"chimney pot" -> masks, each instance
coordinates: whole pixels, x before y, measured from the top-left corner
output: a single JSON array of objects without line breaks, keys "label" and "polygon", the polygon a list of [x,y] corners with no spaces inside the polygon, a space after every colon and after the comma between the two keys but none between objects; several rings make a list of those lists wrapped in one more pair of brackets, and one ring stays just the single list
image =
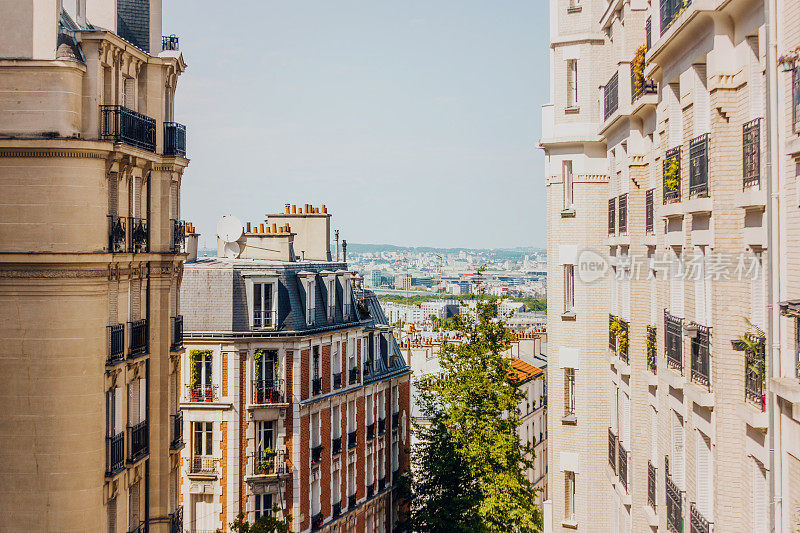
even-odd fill
[{"label": "chimney pot", "polygon": [[271,229],[268,225],[266,228],[266,232],[267,234],[271,233]]},{"label": "chimney pot", "polygon": [[273,223],[272,226],[273,233],[277,233],[277,224],[275,223]]},{"label": "chimney pot", "polygon": [[250,233],[251,231],[251,223],[249,222],[247,222],[247,233]]},{"label": "chimney pot", "polygon": [[296,205],[293,204],[292,207],[292,214],[296,214],[297,210],[296,209]]},{"label": "chimney pot", "polygon": [[327,214],[327,209],[325,204],[322,204],[321,211],[323,214]]},{"label": "chimney pot", "polygon": [[285,205],[285,213],[288,214],[290,213],[290,205],[291,204],[287,203]]}]

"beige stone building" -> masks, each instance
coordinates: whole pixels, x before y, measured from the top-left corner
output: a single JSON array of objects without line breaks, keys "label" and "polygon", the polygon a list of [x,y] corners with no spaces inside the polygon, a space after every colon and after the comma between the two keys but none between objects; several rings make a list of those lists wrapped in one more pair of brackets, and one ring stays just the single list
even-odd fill
[{"label": "beige stone building", "polygon": [[161,38],[161,0],[3,0],[0,4],[0,429],[0,531],[132,531],[181,532],[177,492],[179,435],[172,432],[177,392],[173,387],[182,335],[178,305],[184,226],[180,221],[179,188],[186,165],[184,127],[172,121],[173,100],[177,79],[185,67],[176,38]]},{"label": "beige stone building", "polygon": [[552,102],[544,106],[542,146],[547,158],[549,290],[550,486],[548,525],[552,530],[611,531],[794,531],[800,492],[800,418],[797,371],[798,333],[798,270],[792,260],[798,214],[798,72],[779,72],[775,56],[798,47],[798,2],[664,0],[660,2],[551,1]]}]

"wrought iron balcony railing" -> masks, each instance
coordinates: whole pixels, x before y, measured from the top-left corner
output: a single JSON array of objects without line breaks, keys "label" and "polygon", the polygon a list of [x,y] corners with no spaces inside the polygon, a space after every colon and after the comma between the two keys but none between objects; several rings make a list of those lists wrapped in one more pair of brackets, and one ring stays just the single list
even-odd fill
[{"label": "wrought iron balcony railing", "polygon": [[121,432],[115,435],[106,437],[106,475],[110,477],[119,472],[125,467],[125,453],[124,449],[125,441],[125,432]]},{"label": "wrought iron balcony railing", "polygon": [[370,360],[366,360],[364,363],[364,375],[367,376],[372,375],[374,366],[373,362],[370,358]]},{"label": "wrought iron balcony railing", "polygon": [[707,197],[709,193],[708,175],[709,145],[710,134],[703,134],[690,140],[690,149],[689,162],[690,166],[689,197]]},{"label": "wrought iron balcony railing", "polygon": [[349,370],[348,377],[348,383],[351,385],[355,384],[359,382],[360,374],[359,369],[358,367],[354,367]]},{"label": "wrought iron balcony railing", "polygon": [[177,316],[171,317],[172,332],[171,351],[179,351],[183,349],[183,318],[182,314]]},{"label": "wrought iron balcony railing", "polygon": [[141,521],[137,524],[132,524],[128,530],[127,529],[128,533],[148,533],[149,530],[146,521]]},{"label": "wrought iron balcony railing", "polygon": [[696,330],[695,336],[691,340],[691,379],[696,382],[710,388],[710,328],[698,325],[693,325]]},{"label": "wrought iron balcony railing", "polygon": [[633,62],[630,67],[631,71],[631,102],[633,103],[645,94],[657,94],[657,86],[655,81],[644,76],[643,73],[637,75]]},{"label": "wrought iron balcony railing", "polygon": [[383,491],[386,486],[386,476],[384,475],[378,479],[378,492]]},{"label": "wrought iron balcony railing", "polygon": [[682,499],[682,495],[680,490],[670,477],[669,472],[669,466],[668,458],[665,458],[665,474],[666,496],[667,529],[675,533],[683,533],[683,522]]},{"label": "wrought iron balcony railing", "polygon": [[373,497],[375,493],[375,486],[374,482],[369,484],[366,487],[366,498],[369,499]]},{"label": "wrought iron balcony railing", "polygon": [[176,122],[164,122],[164,156],[174,156],[185,157],[186,153],[186,126]]},{"label": "wrought iron balcony railing", "polygon": [[645,204],[645,229],[646,233],[650,234],[654,233],[654,189],[650,189],[646,191]]},{"label": "wrought iron balcony railing", "polygon": [[128,224],[130,239],[129,251],[132,253],[142,253],[149,252],[150,247],[149,228],[147,219],[135,217],[128,217]]},{"label": "wrought iron balcony railing", "polygon": [[348,509],[352,509],[355,508],[356,504],[356,494],[352,494],[348,496]]},{"label": "wrought iron balcony railing", "polygon": [[761,158],[760,157],[760,129],[761,119],[757,118],[743,124],[742,143],[743,188],[758,187],[760,183]]},{"label": "wrought iron balcony railing", "polygon": [[317,531],[321,529],[323,525],[324,519],[324,515],[320,512],[315,514],[311,517],[312,531]]},{"label": "wrought iron balcony railing", "polygon": [[618,198],[618,230],[619,234],[623,234],[627,233],[627,218],[628,208],[627,204],[628,196],[626,192],[625,194],[621,194]]},{"label": "wrought iron balcony railing", "polygon": [[257,476],[268,475],[283,475],[291,473],[291,467],[284,451],[271,451],[260,450],[251,456],[252,462],[252,474]]},{"label": "wrought iron balcony railing", "polygon": [[624,488],[627,493],[628,490],[628,453],[620,440],[618,438],[618,473],[619,479]]},{"label": "wrought iron balcony railing", "polygon": [[648,500],[648,504],[654,511],[656,508],[656,468],[651,461],[648,461],[648,491],[647,496]]},{"label": "wrought iron balcony railing", "polygon": [[613,432],[610,427],[608,430],[608,460],[610,467],[611,465],[612,470],[617,471],[617,436]]},{"label": "wrought iron balcony railing", "polygon": [[616,112],[618,108],[619,91],[618,84],[618,72],[615,72],[604,87],[604,119],[606,120]]},{"label": "wrought iron balcony railing", "polygon": [[183,506],[179,506],[176,510],[169,514],[169,533],[184,533],[183,522]]},{"label": "wrought iron balcony railing", "polygon": [[745,398],[759,406],[762,411],[766,411],[765,382],[765,343],[764,338],[760,338],[754,335],[750,334],[748,336],[751,343],[756,349],[745,347]]},{"label": "wrought iron balcony railing", "polygon": [[355,431],[350,431],[348,434],[348,449],[356,448],[357,444],[357,438],[358,434],[357,430],[353,430]]},{"label": "wrought iron balcony railing", "polygon": [[340,454],[342,450],[342,438],[340,437],[336,437],[332,439],[332,454],[335,455]]},{"label": "wrought iron balcony railing", "polygon": [[162,37],[162,50],[170,50],[175,51],[179,50],[179,36],[172,34],[163,36]]},{"label": "wrought iron balcony railing", "polygon": [[342,374],[343,373],[339,372],[333,374],[333,388],[334,390],[338,389],[342,387]]},{"label": "wrought iron balcony railing", "polygon": [[373,422],[366,426],[366,439],[367,441],[371,440],[375,438],[375,423]]},{"label": "wrought iron balcony railing", "polygon": [[335,502],[332,507],[332,517],[335,518],[341,515],[341,502]]},{"label": "wrought iron balcony railing", "polygon": [[219,459],[211,456],[192,456],[189,465],[189,474],[207,476],[213,476],[218,475],[218,469]]},{"label": "wrought iron balcony railing", "polygon": [[613,327],[615,317],[609,313],[609,350],[610,350],[616,353],[617,345],[617,340],[616,335],[613,331]]},{"label": "wrought iron balcony railing", "polygon": [[285,403],[285,383],[283,379],[261,379],[259,380],[253,380],[253,404],[258,405]]},{"label": "wrought iron balcony railing", "polygon": [[615,221],[616,215],[616,198],[612,198],[608,200],[608,235],[614,235],[616,231],[616,225]]},{"label": "wrought iron balcony railing", "polygon": [[253,329],[263,329],[274,328],[277,323],[277,312],[274,310],[254,310],[253,319]]},{"label": "wrought iron balcony railing", "polygon": [[673,316],[666,310],[664,311],[665,323],[665,349],[667,366],[682,372],[683,370],[682,347],[682,327],[683,319]]},{"label": "wrought iron balcony railing", "polygon": [[180,448],[183,444],[183,415],[180,411],[179,413],[170,415],[171,420],[172,424],[172,437],[170,445],[170,448],[174,450]]},{"label": "wrought iron balcony railing", "polygon": [[145,456],[149,450],[149,432],[148,421],[144,420],[128,428],[129,438],[129,459],[131,462],[139,460]]},{"label": "wrought iron balcony railing", "polygon": [[124,338],[125,324],[116,324],[107,326],[108,338],[108,346],[107,365],[112,365],[125,360],[125,349]]},{"label": "wrought iron balcony railing", "polygon": [[691,0],[661,0],[660,7],[661,31],[662,36],[670,26],[687,7],[691,4]]},{"label": "wrought iron balcony railing", "polygon": [[129,351],[130,357],[136,357],[148,354],[149,352],[149,322],[147,318],[129,322]]},{"label": "wrought iron balcony railing", "polygon": [[100,136],[102,140],[107,140],[126,144],[155,153],[156,143],[156,120],[121,105],[100,105],[101,119]]},{"label": "wrought iron balcony railing", "polygon": [[218,385],[204,384],[196,384],[192,385],[187,385],[187,398],[191,403],[202,402],[210,402],[219,401],[218,390]]},{"label": "wrought iron balcony railing", "polygon": [[697,508],[695,503],[691,503],[690,506],[689,513],[690,529],[691,533],[710,533],[711,529],[710,521],[705,518]]},{"label": "wrought iron balcony railing", "polygon": [[666,204],[681,201],[681,149],[679,146],[666,151],[663,163],[663,203]]},{"label": "wrought iron balcony railing", "polygon": [[108,248],[110,253],[123,253],[126,249],[126,219],[115,215],[108,215],[109,225],[109,239]]},{"label": "wrought iron balcony railing", "polygon": [[171,230],[170,253],[180,253],[184,245],[185,239],[185,222],[177,219],[170,219],[171,225]]}]

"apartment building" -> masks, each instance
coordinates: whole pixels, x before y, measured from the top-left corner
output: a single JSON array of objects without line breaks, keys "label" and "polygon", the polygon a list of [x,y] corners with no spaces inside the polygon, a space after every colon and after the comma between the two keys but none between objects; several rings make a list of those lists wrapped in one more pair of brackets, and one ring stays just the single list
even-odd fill
[{"label": "apartment building", "polygon": [[797,212],[796,161],[797,71],[779,77],[773,47],[797,46],[798,5],[790,2],[767,5],[760,1],[573,2],[551,1],[553,102],[545,107],[542,146],[547,154],[548,211],[551,302],[564,303],[547,311],[553,358],[549,373],[552,395],[564,397],[564,416],[551,409],[551,437],[560,454],[552,457],[551,486],[564,485],[564,491],[552,490],[552,530],[613,531],[793,531],[798,500],[798,428],[797,331],[791,245]]},{"label": "apartment building", "polygon": [[185,346],[180,365],[180,408],[187,445],[182,452],[181,500],[185,509],[184,526],[191,533],[224,529],[242,512],[251,522],[277,508],[279,517],[291,515],[291,531],[390,532],[400,505],[394,491],[399,476],[408,469],[409,372],[374,293],[362,289],[362,278],[330,254],[330,216],[325,208],[306,206],[298,211],[294,205],[284,213],[268,215],[266,224],[252,224],[218,240],[218,257],[186,262],[181,302],[185,318]]},{"label": "apartment building", "polygon": [[177,496],[178,465],[167,402],[181,344],[181,321],[177,298],[181,277],[185,223],[180,222],[179,193],[186,160],[185,128],[172,120],[177,79],[186,68],[175,37],[162,37],[161,0],[2,1],[0,21],[0,405],[0,423],[4,438],[0,453],[0,531],[182,531]]}]

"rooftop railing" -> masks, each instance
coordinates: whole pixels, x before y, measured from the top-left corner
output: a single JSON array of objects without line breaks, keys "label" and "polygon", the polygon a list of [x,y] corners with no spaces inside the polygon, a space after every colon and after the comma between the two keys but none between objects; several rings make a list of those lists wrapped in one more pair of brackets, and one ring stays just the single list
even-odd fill
[{"label": "rooftop railing", "polygon": [[166,35],[162,36],[162,50],[170,50],[175,51],[179,50],[179,37],[174,34]]},{"label": "rooftop railing", "polygon": [[156,150],[156,120],[121,105],[100,105],[101,117],[100,138],[104,140],[123,143],[132,146],[152,152]]}]

